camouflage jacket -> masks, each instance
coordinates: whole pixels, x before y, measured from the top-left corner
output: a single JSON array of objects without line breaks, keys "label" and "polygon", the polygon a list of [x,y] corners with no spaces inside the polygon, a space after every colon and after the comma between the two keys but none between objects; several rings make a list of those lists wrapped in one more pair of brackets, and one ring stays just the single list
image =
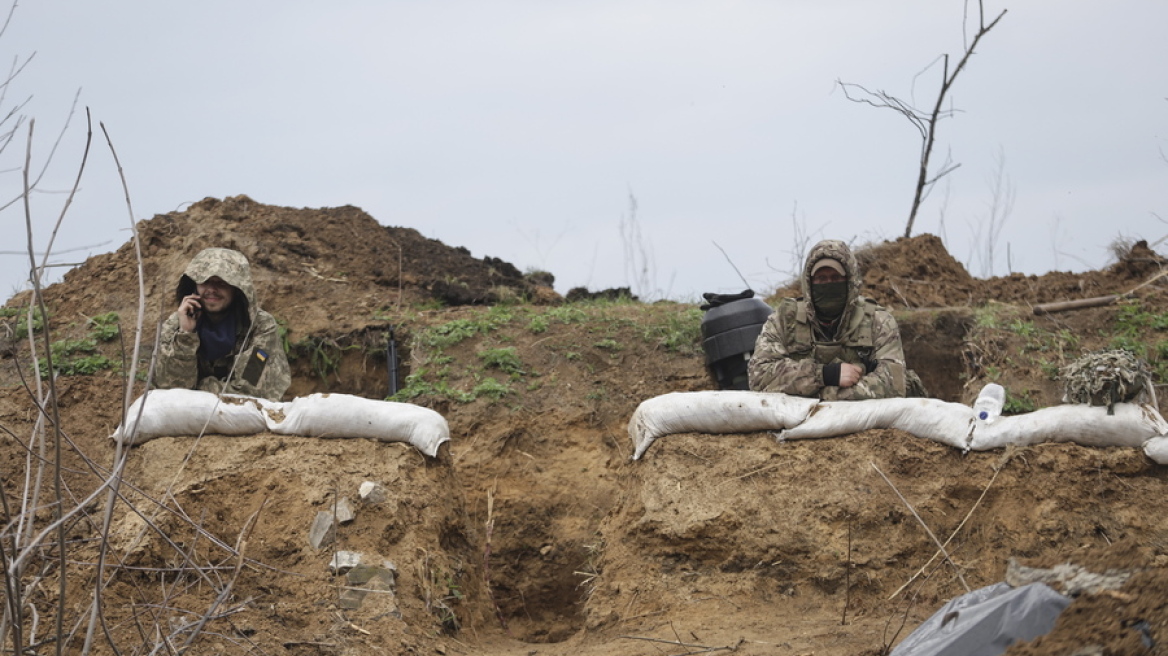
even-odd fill
[{"label": "camouflage jacket", "polygon": [[[819,243],[811,252],[802,277],[804,297],[783,300],[764,325],[748,365],[749,384],[752,390],[821,398],[827,400],[855,400],[902,397],[906,395],[906,364],[897,323],[889,312],[874,302],[859,295],[860,279],[858,266],[850,250],[843,242],[830,240]],[[811,266],[824,256],[839,260],[849,272],[849,299],[834,340],[825,339],[814,330],[814,308],[809,301]],[[853,387],[824,386],[823,367],[834,363],[849,363],[864,367],[867,372]]]},{"label": "camouflage jacket", "polygon": [[213,361],[207,360],[200,350],[199,332],[185,332],[181,330],[177,313],[172,313],[162,325],[153,386],[161,389],[184,388],[220,393],[230,393],[279,400],[292,382],[290,369],[275,317],[257,307],[255,292],[246,258],[240,253],[226,249],[206,249],[195,257],[180,280],[176,294],[178,300],[194,292],[195,285],[216,275],[238,290],[235,302],[246,307],[238,313],[242,320],[237,322],[235,344],[230,354]]}]

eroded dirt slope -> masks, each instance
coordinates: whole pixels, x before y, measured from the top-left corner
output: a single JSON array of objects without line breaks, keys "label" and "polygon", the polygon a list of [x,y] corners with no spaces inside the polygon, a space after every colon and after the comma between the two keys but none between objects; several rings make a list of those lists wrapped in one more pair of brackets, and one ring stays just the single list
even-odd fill
[{"label": "eroded dirt slope", "polygon": [[[700,311],[686,304],[557,303],[554,294],[498,261],[481,260],[405,229],[384,228],[355,208],[315,210],[270,207],[241,197],[207,202],[141,223],[151,324],[167,308],[171,282],[193,251],[209,242],[242,249],[253,261],[262,304],[287,322],[297,380],[292,395],[328,390],[383,399],[390,389],[386,350],[391,325],[401,357],[400,398],[436,409],[448,419],[454,440],[438,459],[427,459],[404,444],[275,436],[159,438],[128,453],[126,502],[119,503],[110,535],[113,583],[104,593],[106,620],[123,653],[143,653],[161,637],[145,627],[167,627],[180,642],[201,613],[214,606],[214,618],[189,653],[392,654],[677,654],[726,646],[745,654],[873,654],[904,636],[947,598],[1002,579],[1010,557],[1038,567],[1070,561],[1098,569],[1125,568],[1136,574],[1120,593],[1077,600],[1054,633],[1014,653],[1065,654],[1097,643],[1108,653],[1164,653],[1168,646],[1168,518],[1159,510],[1168,493],[1168,472],[1135,449],[1097,449],[1065,444],[967,454],[896,431],[872,431],[841,439],[778,443],[768,434],[669,436],[658,441],[640,462],[629,462],[628,418],[641,401],[668,392],[713,389],[697,339]],[[893,308],[904,332],[908,358],[937,398],[967,403],[986,380],[1003,381],[1018,404],[1057,404],[1056,365],[1112,342],[1130,323],[1120,305],[1035,318],[1030,305],[1130,291],[1158,273],[1159,257],[1142,247],[1103,272],[978,280],[969,277],[933,236],[879,245],[865,254],[867,293]],[[107,436],[120,419],[123,384],[113,371],[57,380],[69,495],[84,498],[115,455]],[[55,334],[84,334],[86,318],[114,310],[132,324],[136,266],[130,247],[91,260],[47,292]],[[5,494],[19,498],[36,412],[14,374],[25,353],[16,341],[0,391],[0,424],[9,432],[0,451]],[[103,496],[69,527],[68,623],[83,616],[92,593]],[[363,587],[328,571],[339,550],[359,551],[395,572],[392,594],[381,589],[351,609],[343,587]],[[355,519],[336,527],[337,541],[317,551],[307,541],[315,514],[332,510],[342,497],[353,501]],[[44,618],[53,615],[55,565],[49,554],[45,579],[30,598]],[[955,566],[944,562],[893,486],[949,546]],[[1138,290],[1139,308],[1155,316],[1167,310],[1158,282]],[[356,491],[365,480],[383,485],[385,499],[360,503]],[[1147,622],[1156,646],[1140,652],[1139,621]],[[1136,336],[1154,347],[1163,335],[1150,323]],[[116,339],[99,347],[116,356]]]}]

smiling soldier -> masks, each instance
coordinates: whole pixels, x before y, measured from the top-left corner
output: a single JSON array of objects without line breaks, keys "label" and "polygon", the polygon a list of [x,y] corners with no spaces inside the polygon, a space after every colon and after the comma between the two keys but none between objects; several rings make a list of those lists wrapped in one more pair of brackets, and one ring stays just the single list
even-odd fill
[{"label": "smiling soldier", "polygon": [[290,385],[290,370],[274,317],[259,308],[247,258],[238,251],[221,248],[208,248],[196,255],[180,278],[176,292],[177,309],[162,325],[154,387],[162,389],[197,389],[217,393],[230,393],[279,400]]}]

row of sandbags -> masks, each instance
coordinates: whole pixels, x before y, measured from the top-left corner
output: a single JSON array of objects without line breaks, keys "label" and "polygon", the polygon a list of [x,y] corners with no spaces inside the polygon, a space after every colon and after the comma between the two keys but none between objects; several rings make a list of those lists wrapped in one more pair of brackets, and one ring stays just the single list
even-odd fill
[{"label": "row of sandbags", "polygon": [[1002,416],[988,422],[978,418],[970,406],[925,398],[902,398],[856,401],[829,401],[771,393],[738,391],[672,392],[640,403],[627,428],[634,445],[634,460],[640,459],[656,439],[674,433],[710,433],[717,434],[774,431],[779,439],[828,438],[881,428],[894,428],[966,451],[995,449],[1011,445],[1030,445],[1047,442],[1074,442],[1082,445],[1143,447],[1146,454],[1158,464],[1168,464],[1168,424],[1152,405],[1116,403],[1110,415],[1107,407],[1082,404],[1053,406],[1022,415]]},{"label": "row of sandbags", "polygon": [[124,445],[136,445],[161,436],[192,436],[211,434],[235,436],[269,432],[277,434],[329,438],[368,438],[383,441],[406,442],[428,456],[435,457],[442,443],[451,439],[446,419],[433,410],[412,404],[375,400],[350,395],[317,393],[283,403],[252,397],[182,389],[152,390],[136,400],[129,408],[125,422],[110,437]]},{"label": "row of sandbags", "polygon": [[[1152,405],[1117,403],[1111,415],[1104,406],[1058,405],[1022,415],[1000,417],[991,422],[979,420],[970,406],[924,398],[907,398],[833,402],[781,394],[738,391],[674,392],[641,402],[629,423],[629,433],[634,445],[634,460],[639,459],[657,438],[676,433],[735,433],[777,431],[779,440],[836,437],[878,428],[894,428],[966,451],[1053,442],[1073,442],[1084,445],[1141,447],[1158,464],[1168,464],[1168,424]],[[241,396],[178,389],[150,391],[131,404],[126,421],[110,437],[131,446],[162,436],[247,435],[265,432],[311,437],[362,438],[409,443],[431,458],[450,437],[447,421],[437,412],[417,405],[369,399],[343,394],[314,394],[284,402]]]}]

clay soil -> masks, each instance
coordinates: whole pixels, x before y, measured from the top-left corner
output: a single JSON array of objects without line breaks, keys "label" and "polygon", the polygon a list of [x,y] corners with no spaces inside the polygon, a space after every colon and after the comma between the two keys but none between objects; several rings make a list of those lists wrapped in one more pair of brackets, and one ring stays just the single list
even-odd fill
[{"label": "clay soil", "polygon": [[[286,398],[327,391],[383,399],[391,393],[390,343],[398,350],[397,399],[433,408],[448,420],[453,440],[433,459],[402,443],[260,435],[157,438],[130,450],[110,527],[102,528],[109,495],[93,495],[118,453],[108,436],[121,420],[127,364],[55,381],[60,432],[64,508],[78,510],[64,526],[64,558],[55,531],[34,551],[22,582],[30,604],[22,640],[45,654],[60,635],[67,653],[79,653],[104,559],[94,653],[293,654],[675,655],[700,653],[869,655],[885,653],[948,599],[1003,579],[1010,559],[1034,568],[1069,563],[1131,574],[1120,590],[1078,596],[1049,635],[1011,648],[1010,654],[1168,654],[1168,470],[1135,449],[1056,444],[968,454],[894,430],[873,430],[838,439],[780,442],[768,433],[667,435],[634,463],[626,424],[640,402],[664,393],[715,389],[700,346],[700,310],[691,304],[564,300],[551,289],[549,274],[524,274],[508,263],[425,238],[414,229],[382,226],[358,208],[300,209],[265,206],[243,196],[203,202],[138,224],[145,299],[141,361],[148,363],[156,324],[172,309],[174,282],[194,251],[213,245],[241,249],[252,263],[261,305],[285,322],[295,381]],[[931,234],[863,247],[866,293],[892,310],[901,325],[908,361],[935,398],[968,404],[987,380],[1005,384],[1017,412],[1059,403],[1058,366],[1121,337],[1147,345],[1149,360],[1159,359],[1164,326],[1132,324],[1135,309],[1157,316],[1168,310],[1158,273],[1165,261],[1143,243],[1128,246],[1110,268],[1083,273],[973,279]],[[113,253],[92,258],[44,292],[52,341],[82,338],[92,330],[89,318],[116,311],[123,332],[97,348],[115,361],[130,357],[138,311],[138,261],[132,241]],[[58,462],[52,451],[28,450],[39,412],[21,378],[30,375],[28,346],[8,316],[0,366],[0,469],[5,497],[5,554],[37,459]],[[352,604],[329,563],[343,549],[395,572],[395,584]],[[316,513],[333,511],[342,498],[352,502],[356,518],[336,527],[336,541],[315,550],[308,541]],[[1034,305],[1131,292],[1125,303],[1036,316]],[[39,532],[54,516],[54,486],[46,482],[38,508],[23,515]],[[383,485],[385,499],[360,501],[357,490],[365,480]],[[942,558],[912,511],[947,545],[951,563]],[[20,308],[30,300],[22,293],[4,307]]]}]

